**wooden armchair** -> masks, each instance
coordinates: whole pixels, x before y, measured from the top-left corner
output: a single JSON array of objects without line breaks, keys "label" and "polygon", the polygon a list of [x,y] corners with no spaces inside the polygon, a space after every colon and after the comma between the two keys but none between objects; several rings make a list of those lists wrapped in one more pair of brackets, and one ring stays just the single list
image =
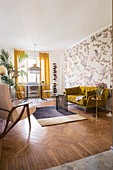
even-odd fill
[{"label": "wooden armchair", "polygon": [[[30,129],[31,129],[30,115],[34,113],[36,109],[36,107],[34,106],[28,105],[33,101],[28,101],[15,105],[13,105],[12,100],[11,102],[9,87],[7,84],[0,84],[0,118],[4,119],[6,120],[6,124],[4,129],[2,133],[0,134],[0,138],[4,137],[18,122],[19,121],[26,118],[27,116],[28,118]],[[10,126],[9,124],[10,122]]]}]

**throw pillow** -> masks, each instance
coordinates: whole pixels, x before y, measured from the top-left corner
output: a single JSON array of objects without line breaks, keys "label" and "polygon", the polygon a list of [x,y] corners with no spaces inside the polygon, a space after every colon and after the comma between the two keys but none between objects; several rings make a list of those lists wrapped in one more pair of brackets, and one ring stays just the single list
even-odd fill
[{"label": "throw pillow", "polygon": [[73,87],[71,88],[65,88],[66,95],[71,95],[78,94],[78,91],[79,87]]},{"label": "throw pillow", "polygon": [[87,91],[86,93],[86,97],[88,101],[88,97],[91,96],[96,95],[96,91],[94,90],[90,91]]}]

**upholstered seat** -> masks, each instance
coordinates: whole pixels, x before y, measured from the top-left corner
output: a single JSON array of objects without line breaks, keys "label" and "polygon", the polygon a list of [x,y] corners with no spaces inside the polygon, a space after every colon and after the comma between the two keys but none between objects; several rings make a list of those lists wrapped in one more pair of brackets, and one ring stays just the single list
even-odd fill
[{"label": "upholstered seat", "polygon": [[[36,107],[31,104],[30,105],[31,101],[29,101],[23,102],[17,105],[13,105],[12,100],[11,102],[9,87],[7,84],[0,84],[0,118],[7,120],[6,126],[3,133],[0,136],[1,137],[2,137],[6,134],[7,134],[8,131],[11,130],[11,129],[18,121],[26,118],[27,116],[29,121],[30,126],[31,128],[30,119],[30,115],[34,113],[36,109]],[[9,122],[12,122],[13,123],[10,127],[9,129],[8,126]]]},{"label": "upholstered seat", "polygon": [[68,101],[70,102],[74,102],[72,103],[78,104],[83,106],[87,106],[86,105],[87,102],[86,97],[80,100],[76,100],[77,97],[80,96],[84,96],[80,94],[77,95],[68,95]]}]

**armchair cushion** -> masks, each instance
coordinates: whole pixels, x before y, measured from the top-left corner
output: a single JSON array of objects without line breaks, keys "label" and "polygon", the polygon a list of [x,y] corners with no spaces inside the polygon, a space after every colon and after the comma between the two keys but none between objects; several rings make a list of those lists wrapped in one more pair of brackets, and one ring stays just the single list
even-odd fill
[{"label": "armchair cushion", "polygon": [[[36,109],[36,106],[31,105],[29,104],[33,101],[24,101],[24,103],[20,103],[16,105],[13,105],[12,100],[11,102],[9,87],[7,84],[0,84],[0,118],[5,119],[7,121],[5,127],[3,131],[0,135],[0,138],[5,136],[20,120],[25,118],[28,117],[29,125],[31,130],[30,115],[34,113]],[[12,123],[9,126],[9,124],[11,120]]]}]

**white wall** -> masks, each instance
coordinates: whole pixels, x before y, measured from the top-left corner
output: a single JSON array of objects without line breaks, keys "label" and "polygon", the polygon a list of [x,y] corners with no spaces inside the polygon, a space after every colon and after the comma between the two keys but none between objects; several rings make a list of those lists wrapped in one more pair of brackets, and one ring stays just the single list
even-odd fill
[{"label": "white wall", "polygon": [[[58,92],[56,93],[62,93],[64,89],[64,83],[63,78],[64,80],[63,76],[64,78],[63,70],[64,72],[64,63],[63,65],[64,59],[64,51],[51,51],[53,52],[49,52],[50,68],[50,84],[53,84],[53,63],[55,62],[57,65],[57,78],[58,76],[57,81],[57,90]],[[11,57],[12,62],[14,65],[14,49],[5,48],[5,51],[6,49],[9,53]],[[26,50],[25,52],[27,53],[30,58],[34,58],[34,50]],[[39,52],[37,51],[35,51],[35,56],[36,58],[39,57]],[[0,50],[1,52],[1,47]]]},{"label": "white wall", "polygon": [[106,71],[102,71],[105,67],[106,66],[110,66],[108,67],[112,68],[112,26],[108,26],[100,31],[93,34],[89,37],[84,40],[84,41],[74,45],[73,47],[67,49],[64,59],[64,79],[65,87],[84,86],[95,86],[99,83],[103,83],[107,84],[108,88],[110,87],[110,69],[107,67]]},{"label": "white wall", "polygon": [[[30,58],[34,58],[34,50],[26,50],[25,52],[27,53]],[[39,57],[39,52],[37,51],[35,51],[35,58]]]}]

